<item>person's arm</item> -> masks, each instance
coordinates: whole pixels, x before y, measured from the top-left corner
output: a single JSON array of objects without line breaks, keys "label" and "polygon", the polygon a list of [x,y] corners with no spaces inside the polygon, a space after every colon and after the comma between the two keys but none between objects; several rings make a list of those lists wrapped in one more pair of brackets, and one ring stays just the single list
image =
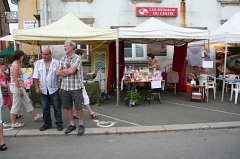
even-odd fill
[{"label": "person's arm", "polygon": [[57,69],[56,71],[56,75],[59,76],[60,76],[64,77],[69,76],[63,72],[63,69]]},{"label": "person's arm", "polygon": [[156,68],[154,69],[159,70],[161,69],[161,67],[158,61],[156,59]]},{"label": "person's arm", "polygon": [[62,71],[69,76],[70,75],[72,75],[76,73],[77,69],[74,65],[73,67],[67,69],[63,69]]},{"label": "person's arm", "polygon": [[62,94],[61,90],[62,78],[59,79],[60,83],[60,86],[58,92],[59,96],[60,95]]},{"label": "person's arm", "polygon": [[39,87],[39,83],[38,85],[39,81],[39,79],[34,78],[35,91],[37,94],[41,94],[42,93]]},{"label": "person's arm", "polygon": [[62,59],[59,63],[59,66],[57,70],[56,71],[56,75],[59,76],[65,77],[68,75],[64,73],[63,70],[63,63]]}]

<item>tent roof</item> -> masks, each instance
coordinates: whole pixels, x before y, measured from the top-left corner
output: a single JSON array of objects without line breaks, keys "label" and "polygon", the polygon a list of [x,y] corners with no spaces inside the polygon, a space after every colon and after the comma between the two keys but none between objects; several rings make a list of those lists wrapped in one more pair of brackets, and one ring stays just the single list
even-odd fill
[{"label": "tent roof", "polygon": [[1,41],[15,41],[13,39],[13,35],[6,35],[8,36],[1,37],[0,40]]},{"label": "tent roof", "polygon": [[6,49],[1,52],[0,53],[0,58],[4,58],[5,56],[10,55],[14,52],[14,48],[10,46],[9,45]]},{"label": "tent roof", "polygon": [[229,20],[219,27],[213,31],[211,32],[210,37],[210,42],[211,44],[218,43],[226,43],[226,37],[227,39],[227,43],[240,43],[240,12],[236,12]]},{"label": "tent roof", "polygon": [[150,44],[154,43],[157,44],[176,45],[180,45],[189,42],[197,41],[205,39],[209,39],[209,30],[192,29],[188,28],[184,28],[171,25],[168,24],[156,19],[152,17],[146,21],[139,25],[133,28],[119,28],[119,38],[123,40],[128,43],[135,43]]},{"label": "tent roof", "polygon": [[80,20],[71,13],[69,13],[63,17],[59,20],[49,25],[33,29],[22,29],[14,30],[14,40],[24,43],[31,44],[34,42],[35,45],[39,44],[44,45],[63,45],[66,40],[71,40],[77,43],[86,44],[102,43],[106,40],[107,41],[111,41],[117,39],[117,29],[99,29],[91,27],[87,25]]}]

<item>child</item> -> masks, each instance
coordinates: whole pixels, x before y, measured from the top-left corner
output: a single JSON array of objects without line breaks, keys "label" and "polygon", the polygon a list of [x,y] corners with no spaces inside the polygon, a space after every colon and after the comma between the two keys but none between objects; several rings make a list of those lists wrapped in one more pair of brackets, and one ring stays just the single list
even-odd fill
[{"label": "child", "polygon": [[[6,62],[2,60],[0,60],[0,84],[3,92],[4,87],[5,88],[7,88],[7,95],[2,94],[4,95],[2,97],[4,102],[3,105],[7,105],[10,111],[12,107],[12,101],[10,96],[9,85],[7,79],[7,77],[4,71],[7,69]],[[23,115],[17,115],[16,118],[20,118],[24,116]]]}]

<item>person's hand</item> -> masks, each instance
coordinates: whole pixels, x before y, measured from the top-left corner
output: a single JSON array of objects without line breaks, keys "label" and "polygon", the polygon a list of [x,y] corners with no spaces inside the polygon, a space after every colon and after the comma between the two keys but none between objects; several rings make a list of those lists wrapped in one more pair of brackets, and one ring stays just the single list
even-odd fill
[{"label": "person's hand", "polygon": [[61,89],[59,89],[58,92],[59,95],[63,94],[62,93]]},{"label": "person's hand", "polygon": [[21,97],[25,96],[24,95],[22,91],[22,89],[20,89],[19,92],[19,96]]},{"label": "person's hand", "polygon": [[38,87],[35,91],[37,95],[38,93],[40,95],[42,93],[40,89]]}]

